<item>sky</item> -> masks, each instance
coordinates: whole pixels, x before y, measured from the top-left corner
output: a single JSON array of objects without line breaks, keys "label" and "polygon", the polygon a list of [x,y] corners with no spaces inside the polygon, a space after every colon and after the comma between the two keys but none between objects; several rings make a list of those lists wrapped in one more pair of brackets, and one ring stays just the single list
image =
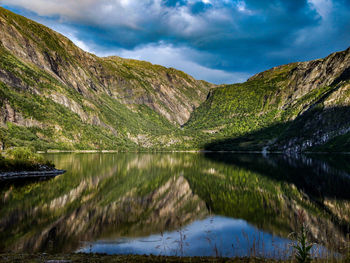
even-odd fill
[{"label": "sky", "polygon": [[81,48],[99,56],[108,56],[112,55],[149,61],[153,63],[182,70],[198,79],[201,79],[218,84],[242,82],[254,74],[278,65],[324,57],[333,52],[343,50],[350,46],[350,0],[149,0],[0,0],[0,6],[39,22],[65,35]]}]

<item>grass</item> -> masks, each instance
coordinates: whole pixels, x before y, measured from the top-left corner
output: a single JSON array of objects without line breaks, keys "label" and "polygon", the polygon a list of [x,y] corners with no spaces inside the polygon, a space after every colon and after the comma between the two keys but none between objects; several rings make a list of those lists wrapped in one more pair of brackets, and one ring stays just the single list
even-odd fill
[{"label": "grass", "polygon": [[[37,254],[0,254],[0,262],[8,263],[21,262],[32,263],[53,262],[66,261],[74,263],[99,262],[113,263],[116,262],[141,262],[139,263],[148,262],[174,262],[203,263],[208,262],[219,263],[223,262],[242,263],[254,263],[277,262],[292,262],[290,261],[281,261],[268,259],[254,258],[228,258],[206,257],[176,257],[136,255],[116,255],[94,254],[64,254],[59,255]],[[324,262],[322,261],[316,261],[319,262]]]},{"label": "grass", "polygon": [[53,163],[44,159],[42,155],[36,154],[33,149],[22,147],[12,148],[7,150],[7,151],[0,155],[0,172],[19,171],[25,171],[42,170],[43,168],[47,169],[51,169],[55,167]]}]

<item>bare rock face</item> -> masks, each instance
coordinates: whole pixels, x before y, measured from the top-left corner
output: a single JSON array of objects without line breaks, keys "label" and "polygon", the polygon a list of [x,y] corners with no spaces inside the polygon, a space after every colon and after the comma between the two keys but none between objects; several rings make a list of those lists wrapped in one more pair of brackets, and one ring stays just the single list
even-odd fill
[{"label": "bare rock face", "polygon": [[287,66],[291,67],[286,80],[283,83],[285,95],[281,108],[286,108],[286,106],[291,104],[316,89],[319,89],[326,86],[338,85],[345,81],[349,80],[350,76],[350,47],[347,50],[334,53],[325,58],[306,62],[293,63],[289,65],[284,65],[272,68],[272,69],[259,73],[249,79],[248,81],[263,79],[268,79],[271,74],[275,71],[282,70]]},{"label": "bare rock face", "polygon": [[[280,151],[296,152],[327,143],[334,138],[349,133],[350,113],[349,89],[350,77],[350,48],[344,51],[334,53],[325,58],[307,62],[300,62],[276,67],[255,75],[242,85],[237,94],[228,91],[241,85],[222,86],[217,90],[213,84],[196,80],[183,72],[142,61],[121,58],[116,56],[101,58],[80,49],[65,37],[44,26],[4,9],[0,7],[0,107],[3,113],[0,119],[2,126],[7,122],[28,127],[37,126],[51,131],[41,132],[52,136],[46,140],[51,144],[67,149],[88,147],[93,149],[106,147],[113,149],[125,147],[158,148],[198,148],[219,138],[230,139],[278,124],[287,124],[286,132],[263,142],[256,143],[263,149],[268,149],[271,145]],[[217,107],[211,108],[211,100],[215,100],[216,96],[220,96]],[[222,97],[221,88],[236,98]],[[200,119],[192,125],[190,116]],[[206,110],[194,112],[201,104]],[[33,137],[41,141],[38,131]],[[250,84],[254,86],[254,91],[250,92]],[[194,136],[198,139],[192,144]],[[181,128],[185,125],[192,129]]]},{"label": "bare rock face", "polygon": [[10,122],[20,126],[29,127],[41,127],[41,128],[45,127],[45,125],[38,121],[34,119],[30,118],[24,118],[22,114],[14,109],[8,102],[5,102],[2,108],[0,108],[0,115],[1,113],[0,120],[0,126],[5,126],[7,122]]},{"label": "bare rock face", "polygon": [[[309,81],[304,84],[300,84],[299,88],[304,86],[306,90],[311,89],[311,91],[324,88],[330,87],[326,93],[316,100],[312,101],[311,105],[304,106],[304,108],[295,119],[291,127],[293,130],[298,129],[299,133],[289,140],[285,140],[280,143],[282,149],[287,152],[301,152],[306,150],[311,147],[323,145],[330,141],[331,139],[348,134],[350,131],[350,87],[349,83],[350,77],[348,74],[350,66],[350,48],[346,51],[334,54],[325,59],[323,64],[317,64],[321,69],[315,73],[318,77],[309,77]],[[328,70],[330,75],[328,80],[325,76]]]},{"label": "bare rock face", "polygon": [[350,47],[347,50],[331,54],[325,58],[307,62],[294,63],[287,65],[280,66],[253,76],[249,81],[259,80],[263,81],[270,78],[275,72],[287,71],[286,78],[280,81],[280,88],[276,96],[280,96],[279,108],[282,112],[286,110],[293,109],[296,114],[289,115],[288,120],[291,124],[281,138],[277,138],[277,149],[290,153],[301,152],[313,147],[322,145],[328,142],[333,138],[350,133],[350,95]]},{"label": "bare rock face", "polygon": [[[1,25],[0,36],[1,45],[9,52],[19,59],[42,70],[63,85],[79,93],[88,98],[94,98],[103,94],[110,96],[131,108],[135,105],[142,104],[147,106],[175,124],[183,125],[188,119],[191,113],[206,98],[208,90],[212,85],[203,81],[198,81],[179,71],[158,66],[145,62],[128,60],[117,57],[100,58],[92,54],[85,52],[77,47],[67,38],[43,26],[32,21],[16,15],[2,8],[0,8],[0,21]],[[5,69],[0,68],[0,80],[12,87],[25,87],[23,82],[13,74]],[[85,122],[90,119],[83,114],[79,114]]]},{"label": "bare rock face", "polygon": [[350,47],[346,50],[341,52],[334,53],[323,59],[316,60],[308,62],[300,63],[299,62],[297,66],[290,74],[288,83],[295,92],[291,96],[290,100],[295,100],[304,96],[315,89],[317,89],[325,86],[336,85],[349,78],[349,76],[346,77],[350,69]]}]

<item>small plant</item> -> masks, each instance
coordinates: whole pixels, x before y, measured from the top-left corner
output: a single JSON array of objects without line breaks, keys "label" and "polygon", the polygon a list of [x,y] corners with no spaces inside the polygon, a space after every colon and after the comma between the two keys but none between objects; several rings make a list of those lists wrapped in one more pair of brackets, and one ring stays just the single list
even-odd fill
[{"label": "small plant", "polygon": [[307,263],[311,262],[311,256],[310,251],[313,246],[312,244],[309,244],[307,240],[305,227],[306,226],[302,225],[297,242],[297,243],[294,247],[296,250],[296,259],[298,263]]},{"label": "small plant", "polygon": [[182,226],[182,222],[181,222],[179,217],[177,217],[177,219],[180,223],[180,226],[178,230],[177,231],[179,235],[179,239],[174,241],[175,244],[176,242],[178,246],[178,250],[179,252],[181,257],[183,257],[185,252],[185,247],[187,246],[188,248],[189,244],[186,240],[187,240],[186,231],[188,230]]},{"label": "small plant", "polygon": [[[210,247],[211,245],[215,257],[222,257],[222,254],[217,245],[215,241],[217,237],[210,229],[206,229],[208,230],[205,230],[206,235],[205,239],[206,239],[209,245]],[[209,228],[210,227],[212,227],[214,222],[214,217],[212,216],[211,215],[209,223],[210,222]],[[212,213],[210,212],[209,212],[210,214]]]},{"label": "small plant", "polygon": [[301,224],[301,228],[299,233],[297,233],[297,241],[296,245],[293,246],[296,252],[295,257],[298,263],[310,263],[312,259],[311,258],[311,254],[310,252],[313,246],[313,244],[309,243],[307,240],[307,231],[305,221],[305,217],[304,212],[300,210],[298,213],[298,220]]},{"label": "small plant", "polygon": [[165,237],[163,232],[161,232],[161,244],[157,245],[156,248],[157,249],[159,249],[161,254],[163,255],[167,255],[167,252],[170,248],[168,243],[166,242],[172,238],[170,237]]}]

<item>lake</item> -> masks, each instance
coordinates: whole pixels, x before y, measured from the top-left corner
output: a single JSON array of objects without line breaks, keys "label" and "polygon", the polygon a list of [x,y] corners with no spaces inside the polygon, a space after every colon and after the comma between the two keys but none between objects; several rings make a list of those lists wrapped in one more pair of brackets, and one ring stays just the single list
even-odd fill
[{"label": "lake", "polygon": [[143,254],[193,256],[260,256],[283,258],[291,254],[293,243],[302,223],[307,224],[309,240],[315,243],[312,254],[320,256],[330,253],[342,253],[347,244],[350,225],[350,155],[297,155],[299,156],[217,153],[107,153],[81,154],[61,153],[57,154],[45,154],[46,158],[52,160],[58,169],[66,169],[66,173],[51,180],[20,184],[16,182],[1,185],[0,230],[0,252],[39,252],[58,253],[75,252],[121,254]]}]

